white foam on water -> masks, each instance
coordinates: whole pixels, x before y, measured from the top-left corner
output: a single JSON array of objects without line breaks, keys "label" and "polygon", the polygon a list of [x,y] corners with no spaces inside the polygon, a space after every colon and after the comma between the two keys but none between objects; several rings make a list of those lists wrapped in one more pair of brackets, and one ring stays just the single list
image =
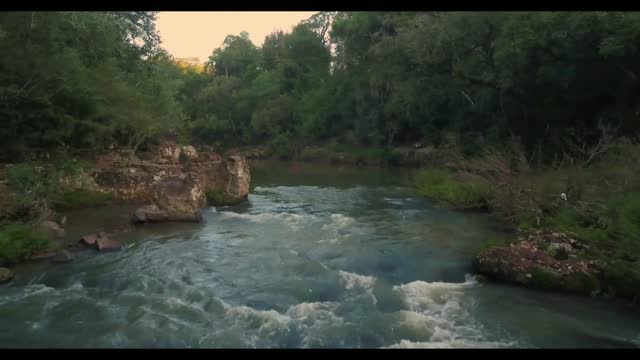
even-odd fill
[{"label": "white foam on water", "polygon": [[352,225],[356,223],[355,219],[352,218],[339,213],[335,213],[330,215],[329,219],[329,223],[325,224],[320,228],[323,230],[332,230],[336,231],[345,227]]},{"label": "white foam on water", "polygon": [[302,347],[314,346],[321,344],[324,336],[323,332],[329,331],[336,326],[341,326],[344,322],[342,318],[335,315],[334,311],[338,307],[338,303],[324,302],[300,303],[289,307],[286,312],[280,313],[274,310],[257,310],[245,305],[231,306],[223,302],[226,312],[226,318],[232,321],[235,326],[241,328],[244,334],[244,343],[250,346],[256,346],[257,341],[263,341],[267,338],[291,331],[295,329],[302,335]]},{"label": "white foam on water", "polygon": [[374,305],[378,304],[377,303],[377,299],[373,293],[373,288],[375,285],[377,279],[373,276],[367,276],[349,272],[339,270],[339,274],[344,285],[346,289],[355,289],[360,288],[366,291],[372,299]]},{"label": "white foam on water", "polygon": [[512,343],[493,342],[487,341],[484,336],[482,325],[477,323],[468,311],[467,306],[463,301],[465,290],[478,284],[473,276],[466,276],[466,281],[462,283],[431,282],[417,281],[393,287],[393,291],[401,295],[408,309],[397,313],[399,320],[398,325],[406,327],[422,336],[429,337],[429,342],[414,342],[405,340],[391,347],[489,347],[510,346]]},{"label": "white foam on water", "polygon": [[289,331],[289,327],[288,325],[290,318],[281,314],[274,310],[263,311],[261,310],[257,310],[247,306],[242,305],[228,308],[226,311],[226,317],[233,319],[237,325],[248,325],[252,327],[257,327],[258,332],[271,334],[278,331]]},{"label": "white foam on water", "polygon": [[398,343],[385,348],[390,349],[406,349],[429,348],[503,348],[513,346],[513,343],[489,342],[488,341],[482,342],[471,342],[463,340],[458,340],[443,342],[414,342],[407,340],[402,340]]},{"label": "white foam on water", "polygon": [[362,287],[360,288],[370,289],[375,285],[376,279],[374,276],[369,276],[361,275],[354,273],[338,270],[339,274],[347,289],[352,289],[356,287]]},{"label": "white foam on water", "polygon": [[257,223],[278,222],[282,222],[293,229],[298,229],[303,221],[310,218],[313,219],[314,215],[304,215],[282,212],[284,213],[262,213],[258,214],[238,213],[226,211],[224,212],[219,212],[223,217],[228,219],[235,218],[243,219]]},{"label": "white foam on water", "polygon": [[340,240],[336,238],[333,238],[329,239],[323,239],[318,241],[318,243],[338,244],[340,243]]}]

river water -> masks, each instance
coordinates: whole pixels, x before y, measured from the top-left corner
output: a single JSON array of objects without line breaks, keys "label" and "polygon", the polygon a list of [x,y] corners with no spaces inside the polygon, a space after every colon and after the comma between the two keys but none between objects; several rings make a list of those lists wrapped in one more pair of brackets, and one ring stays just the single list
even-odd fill
[{"label": "river water", "polygon": [[132,208],[123,205],[69,213],[68,233],[70,237],[105,229],[126,244],[124,251],[99,254],[91,250],[79,252],[75,261],[69,264],[31,263],[16,267],[16,279],[8,285],[0,286],[0,347],[142,347],[241,348],[534,347],[640,347],[640,314],[628,306],[608,301],[535,291],[509,285],[475,282],[470,265],[471,256],[486,238],[502,235],[486,215],[446,211],[414,195],[406,185],[412,172],[395,169],[360,169],[298,164],[254,163],[252,191],[248,203],[233,207],[206,208],[202,224],[157,224],[134,228],[127,221]]}]

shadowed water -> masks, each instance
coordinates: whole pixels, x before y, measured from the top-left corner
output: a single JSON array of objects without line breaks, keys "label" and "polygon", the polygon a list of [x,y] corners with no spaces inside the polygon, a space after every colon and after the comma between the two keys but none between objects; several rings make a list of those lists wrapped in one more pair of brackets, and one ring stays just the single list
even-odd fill
[{"label": "shadowed water", "polygon": [[312,165],[267,163],[253,165],[253,188],[248,203],[234,207],[205,209],[203,224],[163,224],[134,228],[126,224],[131,207],[121,206],[71,212],[68,232],[71,237],[101,229],[113,232],[128,245],[122,252],[101,254],[84,250],[73,263],[58,265],[43,262],[16,267],[16,280],[0,288],[0,347],[202,347],[206,348],[321,347],[375,348],[390,347],[640,347],[640,316],[624,305],[497,284],[478,284],[471,274],[470,257],[486,238],[497,235],[494,224],[484,215],[446,211],[414,195],[406,185],[411,173],[397,170],[341,168]]}]

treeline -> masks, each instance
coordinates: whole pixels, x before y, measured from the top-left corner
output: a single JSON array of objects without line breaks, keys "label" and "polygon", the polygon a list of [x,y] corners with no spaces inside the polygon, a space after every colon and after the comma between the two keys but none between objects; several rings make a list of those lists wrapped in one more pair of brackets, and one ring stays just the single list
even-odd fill
[{"label": "treeline", "polygon": [[385,149],[417,142],[436,145],[455,142],[469,155],[487,147],[501,147],[517,137],[532,161],[547,163],[566,156],[588,161],[603,138],[621,134],[633,138],[639,131],[640,17],[638,13],[609,12],[321,12],[288,31],[268,35],[260,48],[251,42],[246,33],[228,36],[221,47],[213,51],[203,71],[182,66],[160,49],[154,26],[155,12],[117,13],[0,13],[0,143],[3,159],[31,149],[76,148],[100,149],[113,144],[133,147],[169,135],[188,141],[220,148],[243,145],[266,145],[282,154],[294,152],[307,145],[334,143]]}]

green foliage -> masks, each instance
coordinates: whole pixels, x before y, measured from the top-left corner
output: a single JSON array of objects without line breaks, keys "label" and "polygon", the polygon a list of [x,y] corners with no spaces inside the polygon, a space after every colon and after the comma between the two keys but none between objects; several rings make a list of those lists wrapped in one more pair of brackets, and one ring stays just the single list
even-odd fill
[{"label": "green foliage", "polygon": [[0,158],[14,162],[22,160],[34,150],[51,151],[66,147],[100,149],[115,142],[121,145],[136,147],[151,136],[158,136],[171,129],[168,123],[180,120],[180,107],[174,99],[180,78],[175,75],[180,71],[173,64],[158,54],[158,36],[154,28],[155,12],[16,12],[0,14],[0,25],[4,35],[0,47],[0,120],[3,124],[0,134]]},{"label": "green foliage", "polygon": [[454,179],[452,173],[444,170],[434,169],[422,170],[416,177],[416,191],[421,195],[435,200],[443,204],[457,208],[481,208],[487,205],[490,196],[490,191],[487,187],[477,183],[469,182],[462,182]]},{"label": "green foliage", "polygon": [[51,193],[48,198],[48,202],[53,209],[59,211],[69,210],[82,208],[97,207],[114,200],[113,194],[83,190],[75,190],[73,191],[64,191]]},{"label": "green foliage", "polygon": [[10,224],[0,228],[0,262],[11,263],[18,261],[26,256],[31,255],[43,250],[47,249],[50,245],[49,241],[45,235],[34,230],[31,226],[22,224]]}]

